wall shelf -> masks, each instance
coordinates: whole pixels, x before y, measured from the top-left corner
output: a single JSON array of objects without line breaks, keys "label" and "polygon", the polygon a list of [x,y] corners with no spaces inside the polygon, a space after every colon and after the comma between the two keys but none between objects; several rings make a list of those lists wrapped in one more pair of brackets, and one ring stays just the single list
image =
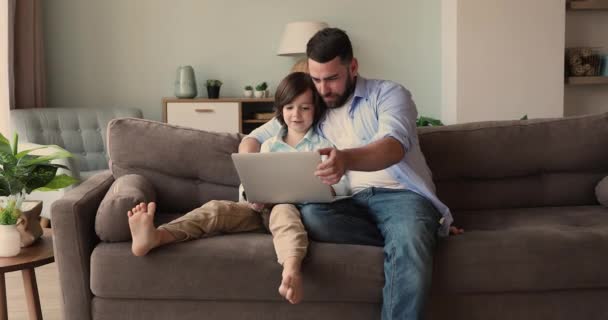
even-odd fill
[{"label": "wall shelf", "polygon": [[581,76],[583,77],[570,77],[566,78],[566,84],[571,85],[593,85],[608,84],[608,77],[599,76],[595,77],[585,76]]},{"label": "wall shelf", "polygon": [[608,10],[608,0],[581,0],[577,1],[568,1],[567,6],[568,10]]}]

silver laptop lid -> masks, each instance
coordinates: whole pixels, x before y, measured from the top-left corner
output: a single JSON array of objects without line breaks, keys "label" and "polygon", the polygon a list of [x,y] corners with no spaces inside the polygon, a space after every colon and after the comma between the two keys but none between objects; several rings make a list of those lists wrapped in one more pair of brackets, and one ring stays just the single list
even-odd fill
[{"label": "silver laptop lid", "polygon": [[239,153],[232,154],[232,158],[246,193],[249,202],[268,203],[283,203],[330,202],[334,200],[330,186],[323,184],[319,178],[314,175],[317,165],[322,161],[319,152],[273,152],[271,153]]}]

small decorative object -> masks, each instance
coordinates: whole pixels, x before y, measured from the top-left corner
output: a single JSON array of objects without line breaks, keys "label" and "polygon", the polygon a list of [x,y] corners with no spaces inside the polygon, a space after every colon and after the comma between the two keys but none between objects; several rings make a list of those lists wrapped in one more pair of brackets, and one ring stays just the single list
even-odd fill
[{"label": "small decorative object", "polygon": [[[52,160],[72,157],[72,154],[58,146],[45,146],[18,152],[18,134],[14,135],[12,146],[4,136],[0,134],[0,171],[0,257],[8,257],[17,255],[20,251],[21,243],[21,236],[16,225],[23,223],[25,218],[21,216],[21,206],[26,195],[35,190],[48,191],[60,189],[71,185],[78,181],[71,176],[64,174],[56,175],[58,168],[69,169],[63,165],[51,163]],[[57,149],[53,154],[41,156],[29,154],[33,151],[48,147]]]},{"label": "small decorative object", "polygon": [[194,70],[192,66],[186,65],[188,66],[179,66],[177,70],[176,83],[175,81],[174,93],[177,98],[186,98],[190,99],[197,96],[197,87],[195,77]]},{"label": "small decorative object", "polygon": [[253,96],[253,87],[250,85],[248,85],[244,87],[244,91],[243,93],[245,97],[250,98]]},{"label": "small decorative object", "polygon": [[268,87],[267,83],[265,82],[259,83],[261,84],[256,85],[254,94],[256,98],[262,98],[266,96],[266,91]]},{"label": "small decorative object", "polygon": [[208,98],[213,99],[218,99],[221,86],[223,83],[219,80],[215,80],[211,79],[213,80],[207,80],[206,83],[207,92],[208,94]]},{"label": "small decorative object", "polygon": [[272,119],[275,115],[275,113],[273,112],[263,113],[263,112],[261,113],[255,113],[254,115],[254,119],[261,120],[268,120]]},{"label": "small decorative object", "polygon": [[587,76],[599,76],[601,65],[601,58],[596,49],[589,47],[582,47],[578,48],[568,48],[566,52],[566,59],[567,65],[566,72],[567,72],[566,76],[572,76],[576,77]]},{"label": "small decorative object", "polygon": [[420,116],[416,121],[416,125],[417,127],[434,126],[443,126],[443,124],[440,120],[429,117]]}]

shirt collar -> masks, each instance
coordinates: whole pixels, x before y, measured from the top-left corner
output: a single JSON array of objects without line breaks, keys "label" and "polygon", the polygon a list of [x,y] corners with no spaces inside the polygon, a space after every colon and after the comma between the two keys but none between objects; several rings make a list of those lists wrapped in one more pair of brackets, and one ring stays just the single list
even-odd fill
[{"label": "shirt collar", "polygon": [[[296,146],[297,147],[303,143],[307,141],[314,144],[319,142],[319,138],[315,131],[315,130],[314,126],[311,126],[305,135]],[[287,143],[282,139],[286,136],[287,132],[287,128],[286,126],[282,126],[280,130],[278,135],[275,138],[275,142],[279,142],[285,144]]]},{"label": "shirt collar", "polygon": [[366,81],[367,83],[367,80],[361,76],[357,76],[356,79],[355,89],[353,95],[350,106],[348,106],[349,114],[352,118],[353,109],[358,105],[360,99],[367,99],[368,95]]}]

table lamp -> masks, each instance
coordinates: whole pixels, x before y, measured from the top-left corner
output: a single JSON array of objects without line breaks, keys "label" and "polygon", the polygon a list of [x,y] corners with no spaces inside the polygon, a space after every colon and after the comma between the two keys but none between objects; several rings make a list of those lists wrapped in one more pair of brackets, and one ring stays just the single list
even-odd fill
[{"label": "table lamp", "polygon": [[[328,24],[324,22],[318,22],[304,21],[302,22],[292,22],[287,24],[284,29],[277,55],[282,56],[301,56],[306,54],[306,46],[311,37],[320,30],[328,27]],[[292,67],[291,72],[301,71],[308,73],[307,58],[303,57]]]}]

